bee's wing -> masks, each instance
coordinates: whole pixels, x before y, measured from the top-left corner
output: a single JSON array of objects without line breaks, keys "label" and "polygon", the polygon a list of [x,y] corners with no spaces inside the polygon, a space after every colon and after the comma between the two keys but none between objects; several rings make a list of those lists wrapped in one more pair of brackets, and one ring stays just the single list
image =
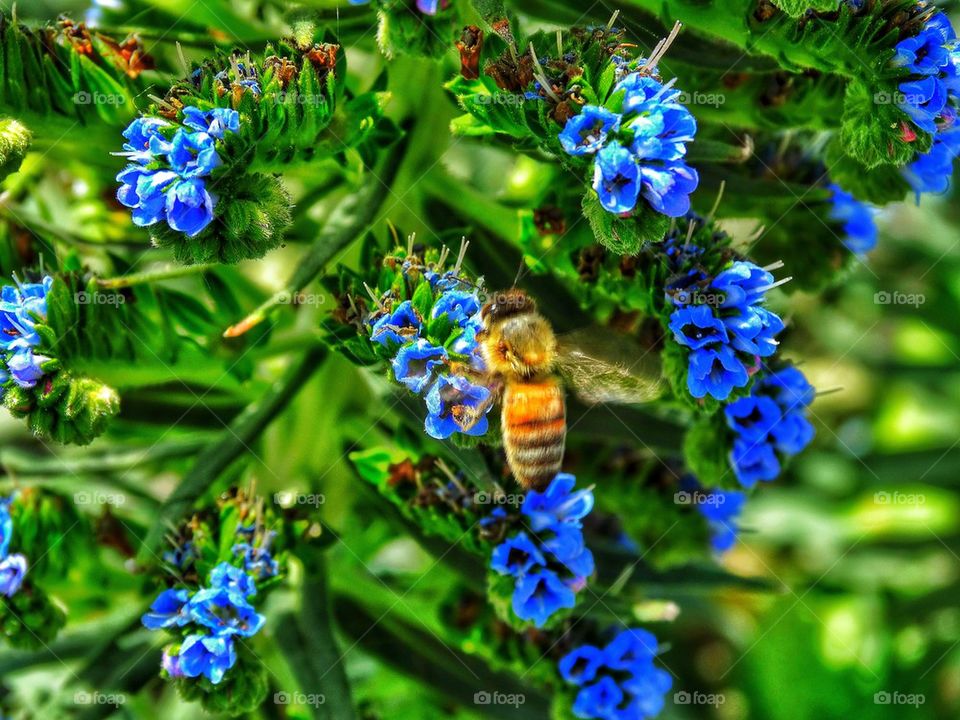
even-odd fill
[{"label": "bee's wing", "polygon": [[640,345],[635,339],[605,328],[585,328],[558,337],[558,369],[569,387],[580,399],[589,404],[603,403],[630,404],[651,402],[660,396],[663,382],[658,353]]}]

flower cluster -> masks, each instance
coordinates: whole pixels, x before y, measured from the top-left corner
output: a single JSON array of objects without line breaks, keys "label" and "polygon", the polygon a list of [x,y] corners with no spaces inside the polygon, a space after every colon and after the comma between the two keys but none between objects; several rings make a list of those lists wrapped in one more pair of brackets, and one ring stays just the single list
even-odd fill
[{"label": "flower cluster", "polygon": [[[893,63],[910,72],[910,78],[898,85],[902,98],[900,107],[917,127],[933,135],[934,143],[929,153],[921,155],[903,170],[904,177],[918,195],[924,192],[944,192],[948,187],[954,160],[960,150],[960,138],[955,128],[960,102],[960,43],[948,17],[942,11],[931,16],[918,35],[906,38],[897,44]],[[905,136],[909,139],[914,133],[905,129]]]},{"label": "flower cluster", "polygon": [[827,189],[831,192],[831,208],[829,214],[829,219],[842,224],[845,235],[843,243],[852,252],[859,255],[869,252],[876,246],[878,233],[874,217],[876,213],[875,208],[858,200],[835,184],[830,184]]},{"label": "flower cluster", "polygon": [[115,179],[122,184],[117,193],[119,202],[132,210],[133,223],[139,226],[150,226],[163,221],[173,230],[195,238],[213,221],[217,197],[207,186],[207,179],[223,162],[217,148],[228,133],[237,133],[240,126],[239,112],[225,107],[205,111],[193,106],[182,108],[182,126],[178,127],[160,118],[142,117],[132,121],[122,134],[126,140],[121,154],[131,162]]},{"label": "flower cluster", "polygon": [[[562,608],[572,608],[575,604],[575,594],[585,585],[587,577],[593,573],[594,561],[591,551],[585,546],[581,521],[593,508],[594,498],[590,488],[573,492],[575,479],[571,474],[559,473],[544,492],[528,491],[521,508],[526,528],[515,533],[494,549],[491,558],[491,567],[496,573],[516,579],[511,601],[513,610],[520,620],[533,622],[536,627],[543,627],[552,615]],[[502,507],[495,512],[503,513]]]},{"label": "flower cluster", "polygon": [[10,554],[9,550],[13,533],[13,524],[10,512],[10,506],[15,496],[10,496],[5,498],[0,498],[0,595],[7,597],[13,597],[20,588],[27,570],[27,560],[22,554]]},{"label": "flower cluster", "polygon": [[152,630],[164,629],[179,630],[186,634],[180,645],[164,649],[163,667],[170,677],[206,677],[212,684],[218,684],[226,673],[236,662],[235,638],[252,638],[262,627],[266,618],[256,612],[249,600],[257,591],[254,579],[244,571],[226,562],[221,562],[210,572],[208,586],[198,588],[193,594],[183,588],[166,590],[159,595],[142,619],[143,625]]},{"label": "flower cluster", "polygon": [[477,437],[488,431],[487,413],[492,405],[490,388],[470,382],[466,374],[482,370],[483,364],[477,338],[482,326],[479,288],[459,274],[459,263],[451,270],[444,271],[441,264],[425,263],[418,257],[411,255],[403,259],[389,258],[387,262],[397,262],[403,292],[410,290],[409,299],[403,299],[395,288],[388,291],[378,300],[379,307],[367,320],[371,340],[389,357],[395,379],[411,391],[424,397],[428,412],[424,428],[431,437],[444,440],[457,432]]},{"label": "flower cluster", "polygon": [[686,144],[693,141],[697,130],[696,121],[690,112],[676,100],[681,92],[672,88],[672,83],[663,84],[642,70],[625,75],[615,86],[613,99],[623,101],[618,111],[595,105],[587,105],[576,115],[569,119],[559,137],[563,149],[571,156],[594,155],[593,186],[605,210],[618,215],[627,215],[633,212],[642,196],[655,211],[671,217],[680,217],[690,209],[689,195],[699,186],[698,172],[685,163]]},{"label": "flower cluster", "polygon": [[596,718],[602,720],[640,720],[657,716],[664,707],[664,697],[673,684],[669,673],[653,664],[658,651],[658,641],[650,632],[633,627],[621,632],[602,648],[591,645],[582,645],[564,656],[559,663],[559,671],[564,680],[580,688],[572,708],[578,718]]},{"label": "flower cluster", "polygon": [[730,463],[739,482],[745,487],[751,488],[759,481],[772,481],[779,475],[781,467],[780,457],[788,457],[799,453],[812,441],[815,431],[806,416],[806,410],[814,399],[815,391],[800,370],[790,365],[761,377],[752,389],[750,396],[738,399],[725,408],[726,422],[736,435],[730,455]]},{"label": "flower cluster", "polygon": [[[416,0],[416,8],[422,13],[428,15],[436,15],[438,11],[449,6],[449,0]],[[369,4],[370,0],[349,0],[351,5],[362,5]]]},{"label": "flower cluster", "polygon": [[[667,296],[676,307],[670,316],[669,327],[678,343],[689,349],[687,387],[692,396],[699,399],[709,395],[718,400],[726,400],[735,388],[746,387],[751,376],[759,367],[760,359],[772,356],[777,347],[776,335],[784,329],[783,321],[774,313],[762,307],[766,292],[775,285],[772,273],[748,261],[738,260],[711,279],[699,268],[691,269],[667,287]],[[693,253],[687,248],[685,254]]]},{"label": "flower cluster", "polygon": [[42,343],[36,328],[38,322],[45,320],[47,313],[47,296],[54,280],[48,275],[39,283],[21,283],[17,280],[15,285],[4,286],[0,292],[0,350],[2,357],[0,364],[0,383],[5,384],[11,381],[21,388],[32,389],[44,375],[44,364],[51,358],[35,353],[35,349]]}]

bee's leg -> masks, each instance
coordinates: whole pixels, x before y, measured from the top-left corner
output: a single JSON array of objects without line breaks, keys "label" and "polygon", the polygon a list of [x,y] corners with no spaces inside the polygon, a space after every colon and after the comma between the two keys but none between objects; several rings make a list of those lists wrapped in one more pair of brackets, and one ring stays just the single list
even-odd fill
[{"label": "bee's leg", "polygon": [[492,381],[487,384],[490,394],[487,399],[475,406],[456,405],[451,408],[451,415],[460,427],[462,432],[466,432],[473,428],[488,411],[497,401],[502,393],[503,388],[503,384],[501,380],[497,379]]}]

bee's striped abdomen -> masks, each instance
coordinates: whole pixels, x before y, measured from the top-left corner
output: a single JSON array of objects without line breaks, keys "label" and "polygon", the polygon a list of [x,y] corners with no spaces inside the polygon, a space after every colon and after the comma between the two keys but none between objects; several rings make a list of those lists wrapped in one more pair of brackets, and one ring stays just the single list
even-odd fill
[{"label": "bee's striped abdomen", "polygon": [[502,427],[507,459],[516,480],[524,487],[543,489],[560,470],[564,453],[566,429],[564,394],[556,377],[536,382],[510,382],[505,388],[502,407]]}]

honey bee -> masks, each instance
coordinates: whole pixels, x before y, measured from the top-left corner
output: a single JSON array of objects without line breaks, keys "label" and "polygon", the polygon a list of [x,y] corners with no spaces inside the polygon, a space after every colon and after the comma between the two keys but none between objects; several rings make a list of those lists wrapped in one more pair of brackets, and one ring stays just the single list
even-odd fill
[{"label": "honey bee", "polygon": [[453,416],[464,429],[470,429],[498,398],[501,402],[501,429],[508,464],[515,479],[524,488],[543,489],[562,468],[567,429],[564,384],[572,385],[579,397],[589,403],[608,402],[630,403],[651,401],[659,395],[661,381],[655,355],[632,346],[624,353],[623,337],[615,341],[618,350],[612,351],[609,330],[599,334],[583,331],[559,338],[548,320],[538,312],[535,301],[522,290],[512,289],[495,295],[480,311],[484,329],[477,335],[487,374],[483,382],[491,389],[490,400],[476,408],[454,407]]}]

